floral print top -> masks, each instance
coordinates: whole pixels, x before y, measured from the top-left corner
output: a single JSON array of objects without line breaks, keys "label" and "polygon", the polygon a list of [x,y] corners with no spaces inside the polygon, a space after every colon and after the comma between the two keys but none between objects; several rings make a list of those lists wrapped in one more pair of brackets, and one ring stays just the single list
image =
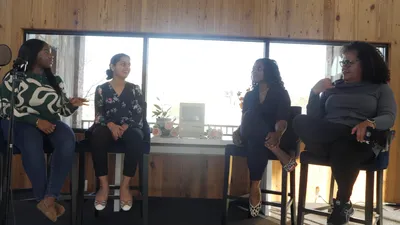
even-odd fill
[{"label": "floral print top", "polygon": [[128,82],[127,81],[123,90],[119,96],[115,91],[109,82],[104,83],[104,84],[97,86],[95,93],[95,124],[100,124],[105,126],[110,122],[120,125],[126,124],[132,128],[137,128],[141,129],[143,127],[144,99],[141,91],[139,86]]}]

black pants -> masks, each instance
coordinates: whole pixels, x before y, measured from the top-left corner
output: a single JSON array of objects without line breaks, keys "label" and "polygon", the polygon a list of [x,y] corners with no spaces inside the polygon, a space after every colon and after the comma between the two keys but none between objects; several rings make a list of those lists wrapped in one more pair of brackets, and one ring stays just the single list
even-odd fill
[{"label": "black pants", "polygon": [[253,181],[259,181],[261,180],[269,159],[272,153],[268,148],[264,146],[265,141],[265,137],[258,137],[260,138],[253,137],[248,139],[247,142],[247,149],[248,153],[247,158],[248,167],[250,174],[250,180]]},{"label": "black pants", "polygon": [[[108,127],[97,125],[93,130],[92,134],[90,138],[90,142],[92,151],[92,157],[96,176],[98,177],[108,175],[108,150],[110,149],[111,145],[116,143],[112,136],[112,134]],[[143,148],[143,133],[140,129],[134,128],[128,128],[124,133],[121,139],[117,141],[122,141],[125,145],[125,151],[123,175],[129,177],[133,177],[135,174],[138,162],[142,154]]]},{"label": "black pants", "polygon": [[305,144],[307,150],[321,152],[314,152],[317,154],[328,156],[331,164],[332,173],[337,183],[338,187],[337,199],[346,202],[350,200],[353,188],[359,173],[360,164],[372,158],[374,154],[369,146],[365,144],[357,142],[355,135],[351,135],[351,131],[352,127],[340,124],[332,123],[328,121],[308,116],[309,115],[298,115],[293,122],[294,130],[300,138]]},{"label": "black pants", "polygon": [[273,127],[269,126],[265,122],[258,112],[254,110],[249,110],[244,114],[240,128],[241,136],[245,139],[245,143],[247,151],[247,159],[248,167],[250,174],[250,181],[260,181],[267,165],[270,157],[272,153],[268,148],[264,146],[266,136],[269,132],[273,131]]}]

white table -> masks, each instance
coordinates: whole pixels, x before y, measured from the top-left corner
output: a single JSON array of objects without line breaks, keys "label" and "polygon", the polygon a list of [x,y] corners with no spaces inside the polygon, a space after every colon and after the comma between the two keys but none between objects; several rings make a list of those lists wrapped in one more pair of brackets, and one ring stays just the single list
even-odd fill
[{"label": "white table", "polygon": [[[218,139],[210,139],[188,138],[175,138],[151,137],[151,153],[171,154],[190,155],[197,155],[201,154],[208,155],[225,155],[225,146],[228,144],[233,144],[231,137],[224,137],[222,140]],[[119,185],[122,177],[123,165],[123,154],[118,154],[116,157],[115,181],[115,185]],[[261,184],[262,188],[271,189],[272,168],[272,164],[268,162],[267,170],[263,177]],[[119,211],[120,207],[119,201],[117,198],[114,202],[114,211]],[[263,210],[264,214],[267,215],[269,211],[267,206],[266,208],[264,205]],[[119,190],[116,190],[114,194],[119,195]],[[266,201],[269,199],[265,198],[262,200]]]}]

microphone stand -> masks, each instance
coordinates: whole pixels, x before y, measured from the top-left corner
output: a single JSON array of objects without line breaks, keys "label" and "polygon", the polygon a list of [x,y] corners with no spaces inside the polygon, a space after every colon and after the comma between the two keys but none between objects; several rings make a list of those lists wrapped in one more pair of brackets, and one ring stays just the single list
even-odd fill
[{"label": "microphone stand", "polygon": [[8,217],[10,210],[10,202],[12,205],[12,194],[11,183],[12,173],[11,175],[13,153],[14,147],[14,120],[15,98],[17,85],[21,80],[25,78],[25,74],[26,68],[28,63],[25,61],[18,58],[14,62],[13,68],[10,73],[12,81],[12,89],[10,103],[9,125],[8,130],[7,150],[5,154],[6,160],[4,164],[2,169],[5,173],[2,178],[1,204],[0,211],[1,209],[0,225],[8,225]]}]

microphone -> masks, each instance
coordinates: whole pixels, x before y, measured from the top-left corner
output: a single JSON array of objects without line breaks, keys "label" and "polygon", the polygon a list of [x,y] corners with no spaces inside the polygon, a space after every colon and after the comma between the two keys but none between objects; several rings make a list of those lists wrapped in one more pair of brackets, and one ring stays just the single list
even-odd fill
[{"label": "microphone", "polygon": [[4,44],[0,44],[0,67],[4,66],[10,63],[12,57],[12,53],[10,48],[6,45]]},{"label": "microphone", "polygon": [[[13,61],[13,67],[16,69],[20,69],[24,67],[24,66],[26,67],[28,63],[28,61],[20,57],[19,57]],[[25,72],[25,69],[24,70]]]}]

